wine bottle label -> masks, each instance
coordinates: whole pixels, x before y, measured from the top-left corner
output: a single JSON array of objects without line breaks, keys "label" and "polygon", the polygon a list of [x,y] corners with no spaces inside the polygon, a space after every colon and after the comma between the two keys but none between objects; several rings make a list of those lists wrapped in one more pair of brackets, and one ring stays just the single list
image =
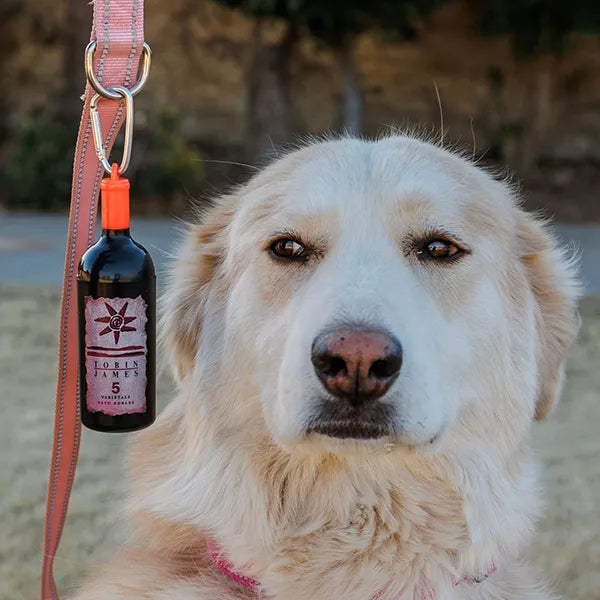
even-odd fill
[{"label": "wine bottle label", "polygon": [[84,300],[85,308],[85,340],[87,395],[86,399],[87,409],[91,412],[100,412],[113,416],[134,413],[142,413],[146,411],[146,371],[147,349],[146,342],[147,304],[141,296],[134,298],[101,298],[95,299],[87,295]]}]

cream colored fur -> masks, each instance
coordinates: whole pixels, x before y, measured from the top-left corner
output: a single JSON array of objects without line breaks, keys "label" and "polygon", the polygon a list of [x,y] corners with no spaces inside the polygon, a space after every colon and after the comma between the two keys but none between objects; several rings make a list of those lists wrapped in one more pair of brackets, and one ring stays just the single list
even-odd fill
[{"label": "cream colored fur", "polygon": [[[164,336],[180,386],[177,395],[152,428],[136,436],[130,461],[132,484],[130,506],[136,525],[135,539],[83,587],[76,599],[229,600],[254,596],[215,570],[206,558],[205,537],[215,538],[233,562],[263,583],[265,597],[274,600],[367,600],[384,587],[387,599],[548,599],[540,580],[520,559],[539,511],[536,466],[527,443],[532,420],[545,416],[559,398],[566,350],[575,337],[577,288],[572,267],[545,226],[518,206],[511,189],[468,161],[444,149],[405,135],[373,141],[342,139],[312,144],[280,159],[234,193],[221,198],[189,230],[174,267],[165,303]],[[341,440],[304,432],[307,419],[321,390],[309,364],[310,341],[328,324],[353,320],[387,327],[404,345],[404,366],[388,397],[397,411],[394,434],[378,440]],[[427,264],[416,257],[413,240],[441,230],[459,237],[471,252],[452,265]],[[275,233],[291,230],[319,250],[305,265],[276,263],[268,254],[269,242]],[[452,576],[484,574],[493,563],[498,570],[482,583],[452,586]]]}]

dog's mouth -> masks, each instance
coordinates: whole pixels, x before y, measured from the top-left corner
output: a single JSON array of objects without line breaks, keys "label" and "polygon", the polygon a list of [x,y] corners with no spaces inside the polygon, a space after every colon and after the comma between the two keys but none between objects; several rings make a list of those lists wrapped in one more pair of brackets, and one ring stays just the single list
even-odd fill
[{"label": "dog's mouth", "polygon": [[376,439],[390,435],[390,429],[384,426],[376,424],[352,421],[325,421],[313,425],[307,429],[307,433],[317,433],[331,437],[343,439]]},{"label": "dog's mouth", "polygon": [[316,433],[342,439],[378,439],[392,434],[391,426],[393,408],[389,405],[378,401],[359,407],[353,407],[348,404],[344,405],[328,399],[320,402],[318,409],[308,424],[306,430],[307,434]]}]

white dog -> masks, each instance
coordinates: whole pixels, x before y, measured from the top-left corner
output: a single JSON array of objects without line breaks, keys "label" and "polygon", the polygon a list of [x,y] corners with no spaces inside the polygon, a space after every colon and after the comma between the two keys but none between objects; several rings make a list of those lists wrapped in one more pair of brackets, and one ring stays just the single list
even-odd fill
[{"label": "white dog", "polygon": [[309,145],[278,160],[233,194],[220,198],[190,230],[174,268],[166,300],[164,331],[179,385],[178,395],[152,428],[135,438],[131,462],[136,533],[131,547],[121,551],[79,592],[78,599],[225,600],[260,597],[275,600],[423,600],[548,598],[520,556],[538,512],[535,464],[527,443],[532,420],[543,418],[557,401],[563,379],[565,352],[577,333],[577,288],[572,266],[541,222],[522,211],[510,187],[456,154],[406,135],[373,141],[342,139]]}]

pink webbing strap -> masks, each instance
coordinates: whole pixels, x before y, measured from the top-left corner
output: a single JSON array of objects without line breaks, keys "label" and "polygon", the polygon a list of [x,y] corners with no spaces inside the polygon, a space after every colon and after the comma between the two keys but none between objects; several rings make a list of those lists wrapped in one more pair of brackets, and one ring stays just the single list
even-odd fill
[{"label": "pink webbing strap", "polygon": [[[95,231],[97,201],[103,169],[94,151],[89,110],[89,104],[94,92],[88,83],[85,91],[84,104],[75,152],[69,223],[64,272],[60,327],[54,437],[47,498],[41,588],[42,600],[58,600],[58,594],[53,574],[53,562],[62,533],[77,461],[81,428],[78,401],[78,339],[76,274],[79,259],[92,242]],[[115,85],[131,88],[135,83],[144,39],[143,24],[143,0],[94,0],[92,38],[98,42],[93,62],[97,78],[104,87]],[[99,108],[102,130],[105,134],[105,145],[108,153],[120,128],[123,116],[123,103],[103,99]]]}]

